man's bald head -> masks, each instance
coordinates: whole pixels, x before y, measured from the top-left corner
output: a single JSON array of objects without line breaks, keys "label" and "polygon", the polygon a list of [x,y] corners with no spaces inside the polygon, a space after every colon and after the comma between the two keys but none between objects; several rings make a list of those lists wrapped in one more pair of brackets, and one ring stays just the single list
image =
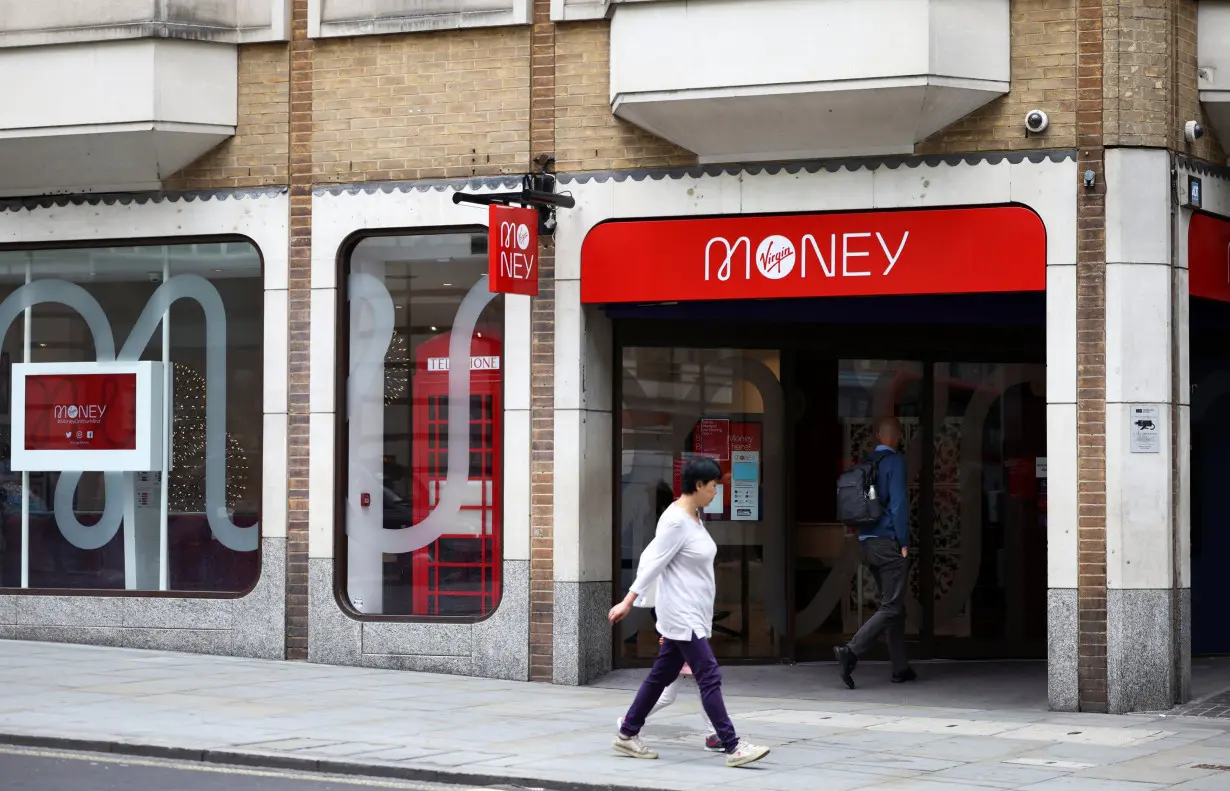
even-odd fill
[{"label": "man's bald head", "polygon": [[902,435],[901,427],[899,421],[894,417],[884,417],[877,424],[877,436],[879,443],[886,446],[895,448]]}]

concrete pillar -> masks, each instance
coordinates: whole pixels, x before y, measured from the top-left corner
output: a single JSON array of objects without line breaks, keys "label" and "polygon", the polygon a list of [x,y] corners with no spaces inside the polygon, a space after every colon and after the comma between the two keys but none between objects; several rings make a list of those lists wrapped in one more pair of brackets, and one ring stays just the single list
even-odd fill
[{"label": "concrete pillar", "polygon": [[[554,595],[552,673],[555,684],[583,684],[611,670],[611,638],[606,616],[612,601],[613,430],[614,352],[610,320],[600,308],[580,304],[579,249],[561,239],[557,254],[555,339],[554,510]],[[570,265],[563,260],[573,250]]]},{"label": "concrete pillar", "polygon": [[[1074,256],[1048,259],[1046,288],[1047,310],[1046,326],[1047,348],[1047,466],[1048,628],[1048,698],[1050,709],[1060,711],[1079,711],[1078,644],[1078,488],[1076,304],[1077,270]],[[1048,227],[1048,236],[1060,229]]]},{"label": "concrete pillar", "polygon": [[1111,713],[1167,709],[1184,696],[1190,680],[1188,557],[1183,553],[1176,496],[1177,466],[1187,452],[1180,428],[1187,423],[1187,408],[1176,395],[1177,360],[1187,358],[1180,348],[1187,336],[1176,331],[1175,299],[1186,296],[1186,281],[1174,268],[1170,153],[1165,150],[1119,148],[1106,150],[1106,643],[1107,707]]}]

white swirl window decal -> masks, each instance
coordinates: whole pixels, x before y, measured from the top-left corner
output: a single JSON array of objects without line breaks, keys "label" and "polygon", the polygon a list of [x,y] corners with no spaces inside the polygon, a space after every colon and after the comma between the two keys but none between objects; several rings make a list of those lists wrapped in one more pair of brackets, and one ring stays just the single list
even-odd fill
[{"label": "white swirl window decal", "polygon": [[[64,280],[36,280],[18,288],[0,304],[0,337],[7,333],[14,319],[38,304],[57,303],[75,310],[85,322],[93,339],[97,362],[137,361],[173,303],[183,298],[198,303],[204,313],[206,337],[205,406],[205,513],[211,532],[224,547],[236,552],[250,552],[258,549],[259,522],[241,528],[229,516],[226,501],[227,460],[226,455],[226,313],[221,297],[211,282],[197,275],[183,274],[168,278],[149,299],[117,355],[111,326],[99,302],[81,286]],[[124,510],[124,473],[104,473],[105,501],[102,515],[96,525],[84,526],[77,519],[73,505],[82,472],[64,472],[58,479],[52,505],[56,524],[65,539],[81,550],[95,550],[107,545],[122,526]]]},{"label": "white swirl window decal", "polygon": [[[385,529],[381,524],[366,530],[367,523],[356,519],[364,508],[359,501],[359,492],[381,492],[383,485],[377,464],[383,432],[367,432],[362,424],[364,411],[383,402],[385,386],[385,359],[394,338],[395,308],[391,295],[379,278],[358,272],[347,279],[351,312],[362,310],[369,316],[370,328],[353,341],[347,392],[347,419],[350,424],[349,489],[346,499],[351,546],[370,560],[379,560],[381,554],[403,554],[428,546],[452,527],[461,511],[469,482],[470,425],[464,420],[448,421],[448,463],[446,477],[434,509],[420,522],[398,529]],[[449,415],[465,415],[469,409],[471,384],[470,369],[471,342],[483,311],[495,296],[482,278],[466,294],[456,313],[449,343],[448,403]],[[364,525],[351,532],[349,525]]]}]

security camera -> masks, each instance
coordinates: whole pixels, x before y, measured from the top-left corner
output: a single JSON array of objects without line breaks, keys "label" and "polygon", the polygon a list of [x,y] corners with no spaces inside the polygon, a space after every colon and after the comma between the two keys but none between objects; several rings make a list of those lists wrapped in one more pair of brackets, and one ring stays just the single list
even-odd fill
[{"label": "security camera", "polygon": [[1204,126],[1197,121],[1193,120],[1185,123],[1184,130],[1184,134],[1185,140],[1189,143],[1193,143],[1203,137],[1205,133]]},{"label": "security camera", "polygon": [[1035,109],[1028,112],[1025,119],[1025,126],[1028,133],[1038,134],[1043,132],[1049,127],[1049,117],[1045,111]]}]

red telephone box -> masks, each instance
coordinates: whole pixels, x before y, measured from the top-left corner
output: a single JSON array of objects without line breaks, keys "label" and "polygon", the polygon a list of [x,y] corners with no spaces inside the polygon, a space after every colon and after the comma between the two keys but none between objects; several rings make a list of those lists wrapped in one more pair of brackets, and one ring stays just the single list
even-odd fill
[{"label": "red telephone box", "polygon": [[[467,415],[451,416],[469,422],[469,477],[463,504],[454,526],[433,543],[412,553],[412,613],[428,615],[482,616],[491,612],[500,600],[502,501],[501,491],[502,437],[502,340],[488,328],[477,331],[471,345],[470,402]],[[414,353],[415,367],[412,383],[412,508],[414,523],[420,522],[434,509],[447,476],[449,411],[448,394],[450,332],[419,344]]]}]

